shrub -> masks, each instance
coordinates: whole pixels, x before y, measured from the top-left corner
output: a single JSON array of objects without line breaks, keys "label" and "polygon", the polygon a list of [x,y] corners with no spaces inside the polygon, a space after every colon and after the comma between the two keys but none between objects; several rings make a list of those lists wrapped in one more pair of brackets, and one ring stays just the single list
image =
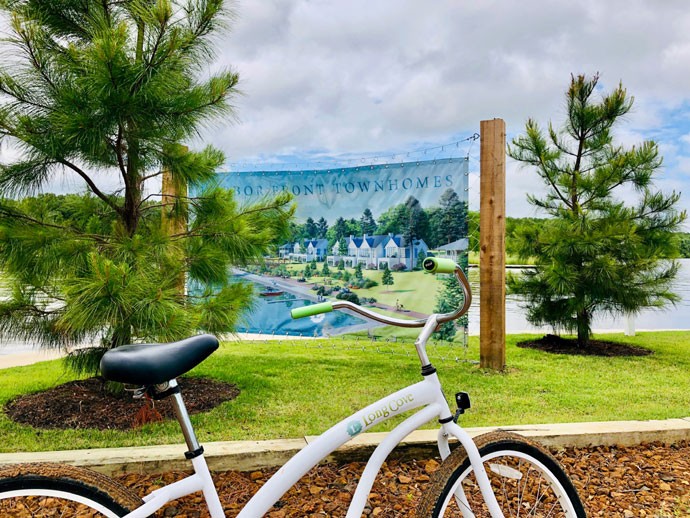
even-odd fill
[{"label": "shrub", "polygon": [[367,265],[367,269],[372,270],[376,270],[377,268],[376,264],[374,263],[370,263]]},{"label": "shrub", "polygon": [[391,268],[392,271],[397,272],[403,271],[407,270],[407,266],[403,263],[396,263],[398,264],[394,264]]},{"label": "shrub", "polygon": [[346,292],[344,291],[336,295],[336,299],[345,300],[351,302],[355,304],[360,305],[360,300],[358,296],[354,293],[348,291]]},{"label": "shrub", "polygon": [[372,288],[373,287],[378,286],[378,282],[377,282],[372,279],[366,278],[359,282],[360,287],[364,289]]}]

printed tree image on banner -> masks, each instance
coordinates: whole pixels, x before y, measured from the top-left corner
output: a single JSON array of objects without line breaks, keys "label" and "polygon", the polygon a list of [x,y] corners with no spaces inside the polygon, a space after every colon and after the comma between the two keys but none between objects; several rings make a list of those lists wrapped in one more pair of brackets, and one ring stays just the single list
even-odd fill
[{"label": "printed tree image on banner", "polygon": [[[284,191],[291,193],[297,208],[289,239],[276,244],[275,252],[263,265],[234,272],[239,282],[253,282],[259,299],[240,331],[284,335],[324,336],[357,331],[376,325],[339,311],[294,321],[290,319],[290,309],[326,300],[341,299],[364,305],[374,305],[381,310],[396,312],[402,317],[416,318],[462,302],[453,300],[443,283],[421,272],[421,263],[427,255],[446,256],[466,265],[467,231],[468,158],[447,158],[438,160],[315,170],[289,171],[245,171],[218,173],[216,182],[222,187],[231,190],[240,205]],[[443,339],[453,339],[454,330],[444,330]]]}]

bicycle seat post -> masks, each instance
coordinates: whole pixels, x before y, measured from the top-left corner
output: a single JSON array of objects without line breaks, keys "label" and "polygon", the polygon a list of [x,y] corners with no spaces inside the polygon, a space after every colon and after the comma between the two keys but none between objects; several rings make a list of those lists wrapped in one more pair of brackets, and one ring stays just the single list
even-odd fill
[{"label": "bicycle seat post", "polygon": [[185,453],[185,457],[190,460],[202,454],[203,449],[198,442],[187,410],[181,395],[177,381],[174,379],[168,382],[169,386],[172,391],[172,403],[177,419],[179,423],[189,451]]}]

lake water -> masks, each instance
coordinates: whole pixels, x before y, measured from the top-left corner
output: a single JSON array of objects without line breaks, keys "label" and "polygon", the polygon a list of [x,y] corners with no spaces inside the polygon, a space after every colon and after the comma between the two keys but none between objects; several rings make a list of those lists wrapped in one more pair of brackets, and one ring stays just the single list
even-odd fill
[{"label": "lake water", "polygon": [[290,315],[290,310],[313,303],[297,295],[286,293],[282,295],[273,297],[258,297],[254,309],[246,315],[243,323],[238,326],[238,332],[242,332],[275,336],[328,336],[362,329],[366,327],[366,321],[351,315],[338,311],[293,320]]},{"label": "lake water", "polygon": [[[683,259],[679,261],[681,266],[674,284],[674,291],[682,298],[677,304],[662,310],[654,309],[646,310],[632,318],[633,328],[639,330],[690,329],[690,259]],[[513,296],[508,296],[506,302],[506,330],[509,334],[524,331],[546,332],[552,330],[548,327],[537,328],[527,322],[524,311],[520,306],[519,300]],[[469,332],[474,335],[479,333],[478,276],[478,269],[470,269],[470,278],[477,303],[472,306],[469,313]],[[592,327],[594,331],[623,331],[627,328],[625,318],[612,318],[606,314],[595,318]]]},{"label": "lake water", "polygon": [[[288,294],[283,297],[259,297],[254,311],[248,315],[245,324],[237,331],[279,336],[283,335],[322,336],[363,329],[366,325],[362,319],[339,312],[334,312],[294,321],[289,317],[289,310],[309,303],[302,296]],[[678,304],[663,310],[644,310],[633,319],[634,330],[690,329],[690,259],[683,259],[674,287],[675,291],[681,298]],[[537,328],[530,325],[524,317],[524,313],[517,298],[508,295],[506,303],[506,332],[513,333],[526,331],[541,332],[551,331],[549,327]],[[479,322],[478,269],[470,269],[470,278],[475,299],[469,313],[469,334],[479,334]],[[593,326],[594,331],[622,331],[626,329],[626,322],[624,318],[614,319],[605,315],[595,319]],[[19,341],[2,341],[0,345],[0,355],[27,351],[32,349],[32,345]],[[2,294],[2,286],[0,286],[0,297]]]}]

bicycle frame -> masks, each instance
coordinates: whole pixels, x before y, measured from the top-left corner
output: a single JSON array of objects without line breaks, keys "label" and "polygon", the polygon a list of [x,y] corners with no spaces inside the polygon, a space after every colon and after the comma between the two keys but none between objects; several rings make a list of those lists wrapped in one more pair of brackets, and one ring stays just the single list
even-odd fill
[{"label": "bicycle frame", "polygon": [[[422,381],[404,388],[374,403],[344,419],[324,433],[294,456],[267,481],[239,513],[238,518],[256,518],[265,515],[285,492],[324,458],[351,439],[382,422],[414,409],[423,407],[394,428],[376,448],[367,462],[345,518],[353,518],[361,516],[376,476],[391,451],[409,434],[434,418],[443,419],[452,416],[437,376],[434,372],[426,376]],[[203,455],[191,459],[195,473],[184,479],[154,491],[144,498],[145,504],[129,514],[124,518],[145,518],[171,501],[198,491],[203,492],[212,518],[221,518],[225,516]],[[439,450],[443,459],[449,454],[448,437],[455,437],[470,454],[474,452],[479,460],[479,453],[471,438],[461,427],[451,421],[441,425],[439,432]],[[487,502],[495,499],[487,478],[480,486]],[[473,463],[478,480],[483,469],[481,462]],[[491,516],[501,517],[502,513],[498,510]]]},{"label": "bicycle frame", "polygon": [[[380,322],[406,327],[423,327],[415,344],[422,367],[423,380],[387,396],[342,420],[300,451],[283,466],[264,484],[239,513],[238,518],[258,518],[266,514],[281,497],[310,470],[335,450],[353,438],[384,421],[415,409],[420,409],[395,427],[376,448],[368,460],[349,506],[346,518],[357,518],[361,516],[376,476],[389,454],[410,433],[435,418],[439,420],[438,449],[443,460],[450,454],[449,437],[455,437],[467,452],[477,481],[492,518],[502,518],[503,514],[498,505],[478,450],[471,438],[454,420],[435,370],[431,365],[426,354],[426,343],[439,324],[456,318],[468,309],[471,299],[469,283],[457,265],[454,272],[465,292],[465,304],[455,312],[442,315],[432,315],[422,320],[400,320],[378,314],[345,301],[333,303],[333,309],[349,309]],[[195,473],[184,479],[154,491],[144,498],[144,504],[124,518],[146,518],[168,502],[198,491],[202,491],[212,518],[224,518],[224,513],[203,454],[195,454],[191,460]],[[202,451],[196,439],[187,411],[179,394],[174,394],[173,403],[190,453]],[[467,503],[461,487],[455,497],[461,502]],[[176,386],[176,380],[171,380],[171,386]],[[465,515],[475,516],[468,510]]]}]

